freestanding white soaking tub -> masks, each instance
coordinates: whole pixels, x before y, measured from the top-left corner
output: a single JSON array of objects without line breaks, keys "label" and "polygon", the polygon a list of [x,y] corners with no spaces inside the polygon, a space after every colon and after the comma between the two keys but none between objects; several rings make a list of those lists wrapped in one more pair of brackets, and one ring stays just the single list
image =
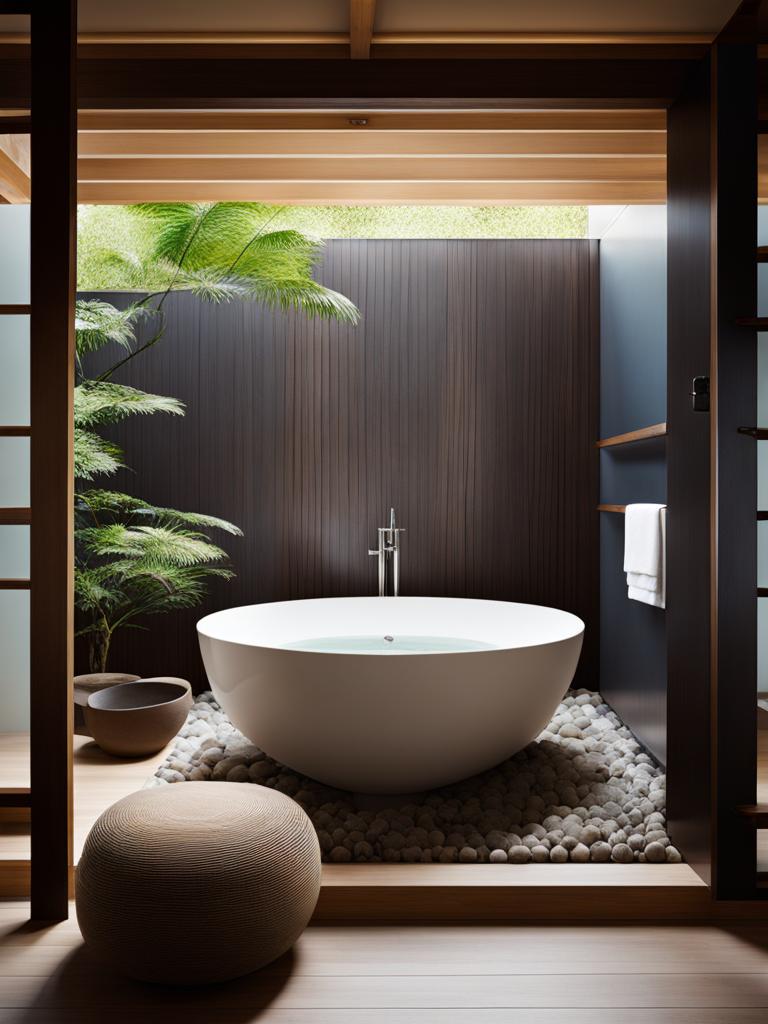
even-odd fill
[{"label": "freestanding white soaking tub", "polygon": [[208,615],[197,623],[201,650],[211,689],[235,726],[272,758],[328,785],[357,792],[402,794],[443,786],[490,768],[523,747],[545,727],[573,677],[581,649],[584,623],[573,614],[547,607],[483,600],[419,597],[317,598],[239,607]]}]

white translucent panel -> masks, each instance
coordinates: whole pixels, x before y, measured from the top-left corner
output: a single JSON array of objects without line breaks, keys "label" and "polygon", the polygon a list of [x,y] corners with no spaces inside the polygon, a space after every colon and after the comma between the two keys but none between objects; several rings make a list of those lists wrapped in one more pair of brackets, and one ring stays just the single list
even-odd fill
[{"label": "white translucent panel", "polygon": [[0,206],[0,304],[28,304],[30,300],[30,265],[29,222],[30,210],[29,205],[14,205],[8,204]]},{"label": "white translucent panel", "polygon": [[761,599],[757,601],[758,611],[758,656],[757,689],[768,693],[768,599]]},{"label": "white translucent panel", "polygon": [[0,424],[30,424],[30,363],[29,330],[30,318],[26,316],[0,316]]},{"label": "white translucent panel", "polygon": [[768,587],[768,522],[759,522],[758,527],[757,541],[758,559],[757,585],[761,587]]},{"label": "white translucent panel", "polygon": [[0,732],[26,731],[29,727],[29,681],[30,675],[29,652],[29,591],[0,591],[0,690]]},{"label": "white translucent panel", "polygon": [[30,439],[25,437],[0,437],[0,507],[27,507],[30,503]]},{"label": "white translucent panel", "polygon": [[0,525],[0,578],[28,578],[30,573],[30,527],[22,525]]},{"label": "white translucent panel", "polygon": [[[756,445],[757,450],[756,455],[758,471],[758,485],[757,490],[758,494],[757,505],[758,509],[764,510],[768,509],[768,452],[766,442]],[[761,420],[761,425],[764,425],[765,420]]]},{"label": "white translucent panel", "polygon": [[[758,315],[763,316],[768,315],[768,264],[758,264],[757,272],[758,274]],[[768,244],[767,242],[762,244]]]}]

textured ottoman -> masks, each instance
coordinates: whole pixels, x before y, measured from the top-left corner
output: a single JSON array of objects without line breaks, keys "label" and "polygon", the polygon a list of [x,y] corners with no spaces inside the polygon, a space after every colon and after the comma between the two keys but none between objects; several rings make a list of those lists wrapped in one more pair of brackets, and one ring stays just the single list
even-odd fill
[{"label": "textured ottoman", "polygon": [[309,818],[296,803],[282,793],[254,784],[191,782],[140,791],[117,802],[97,819],[88,837],[77,869],[76,890],[77,919],[84,938],[95,955],[135,979],[172,984],[202,984],[235,978],[268,964],[291,947],[308,923],[319,895],[321,864],[319,843]]}]

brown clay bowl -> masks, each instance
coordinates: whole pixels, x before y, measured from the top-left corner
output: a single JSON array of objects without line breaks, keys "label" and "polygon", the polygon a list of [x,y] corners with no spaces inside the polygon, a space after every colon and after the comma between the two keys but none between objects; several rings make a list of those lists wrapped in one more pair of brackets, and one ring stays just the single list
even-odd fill
[{"label": "brown clay bowl", "polygon": [[126,682],[92,693],[84,710],[86,723],[96,743],[107,753],[120,757],[141,757],[157,753],[175,736],[183,724],[193,702],[189,683],[180,679],[167,678]]},{"label": "brown clay bowl", "polygon": [[140,679],[137,675],[125,673],[106,673],[97,672],[74,676],[74,731],[76,735],[91,736],[90,732],[85,724],[84,709],[87,705],[89,696],[99,690],[125,682],[131,682]]}]

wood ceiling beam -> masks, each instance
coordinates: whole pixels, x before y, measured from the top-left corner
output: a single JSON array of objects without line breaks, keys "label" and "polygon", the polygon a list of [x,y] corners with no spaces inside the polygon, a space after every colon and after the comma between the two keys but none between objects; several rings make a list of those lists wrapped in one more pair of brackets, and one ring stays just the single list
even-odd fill
[{"label": "wood ceiling beam", "polygon": [[211,133],[222,131],[314,131],[343,130],[360,134],[381,131],[531,131],[622,131],[664,132],[666,128],[666,112],[660,109],[594,110],[567,109],[563,110],[368,110],[355,109],[325,110],[134,110],[86,109],[79,112],[77,125],[81,131],[201,131]]},{"label": "wood ceiling beam", "polygon": [[[673,48],[710,45],[715,40],[715,33],[518,32],[502,31],[421,31],[373,32],[376,0],[349,0],[350,32],[250,31],[237,32],[195,31],[163,32],[82,32],[78,34],[79,55],[86,57],[100,47],[145,48],[204,46],[233,48],[247,46],[330,46],[347,45],[370,49],[372,45],[384,48],[436,46],[459,47],[489,47],[508,46],[537,48],[560,47],[656,47]],[[30,45],[29,33],[0,32],[0,45],[22,49]]]},{"label": "wood ceiling beam", "polygon": [[31,188],[29,170],[29,136],[24,136],[5,134],[0,134],[0,195],[6,203],[29,203],[31,195]]},{"label": "wood ceiling beam", "polygon": [[[345,109],[349,108],[382,109],[590,109],[665,108],[679,94],[691,68],[691,59],[656,59],[603,57],[589,60],[570,59],[542,60],[539,56],[516,60],[487,59],[401,60],[267,60],[220,58],[206,60],[203,69],[199,60],[178,58],[138,59],[123,58],[80,60],[78,67],[79,104],[82,108],[167,109]],[[25,60],[0,61],[0,107],[25,107],[28,103],[28,66]]]},{"label": "wood ceiling beam", "polygon": [[[432,34],[373,34],[368,53],[371,60],[520,59],[551,60],[574,59],[584,62],[596,59],[625,60],[697,59],[704,56],[709,45],[708,36],[592,36],[528,38],[514,34],[471,34]],[[84,36],[77,47],[80,62],[133,59],[148,61],[182,59],[192,61],[223,59],[348,60],[351,50],[349,33],[315,33],[191,34],[128,34]],[[23,40],[0,36],[0,57],[19,61],[28,55],[28,47]]]},{"label": "wood ceiling beam", "polygon": [[78,162],[79,181],[330,181],[359,181],[478,180],[529,181],[534,180],[573,181],[665,180],[666,160],[660,156],[510,157],[270,157],[212,157],[137,157],[133,158],[83,157]]},{"label": "wood ceiling beam", "polygon": [[209,182],[84,182],[79,184],[78,201],[87,204],[121,204],[141,202],[208,201],[251,201],[271,204],[304,205],[541,205],[633,204],[664,203],[666,194],[665,182],[630,181],[622,182],[448,182],[444,181],[400,182]]},{"label": "wood ceiling beam", "polygon": [[326,131],[194,131],[114,132],[80,131],[78,135],[78,152],[81,157],[104,156],[126,157],[143,156],[302,156],[378,156],[396,155],[422,156],[585,155],[665,156],[666,138],[662,132],[546,132],[539,131],[441,132],[354,131],[347,129]]},{"label": "wood ceiling beam", "polygon": [[354,60],[368,60],[370,55],[376,8],[376,0],[349,0],[350,48],[350,57]]}]

